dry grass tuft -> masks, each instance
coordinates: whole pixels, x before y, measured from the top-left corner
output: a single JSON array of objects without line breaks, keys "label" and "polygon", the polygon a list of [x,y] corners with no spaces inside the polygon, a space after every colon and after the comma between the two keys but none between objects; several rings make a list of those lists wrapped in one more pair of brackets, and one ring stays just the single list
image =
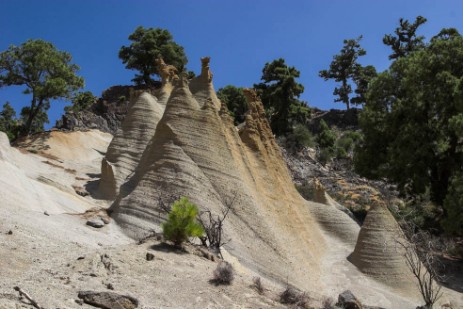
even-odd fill
[{"label": "dry grass tuft", "polygon": [[217,285],[230,285],[232,282],[234,278],[234,271],[233,267],[230,263],[223,261],[221,261],[216,268],[213,273],[213,278],[209,281]]},{"label": "dry grass tuft", "polygon": [[265,289],[264,288],[260,277],[255,277],[252,279],[253,283],[252,287],[259,293],[257,294],[263,295],[265,293]]},{"label": "dry grass tuft", "polygon": [[289,305],[293,305],[297,308],[309,308],[309,303],[310,299],[306,292],[301,292],[293,288],[289,287],[287,287],[280,295],[280,303]]}]

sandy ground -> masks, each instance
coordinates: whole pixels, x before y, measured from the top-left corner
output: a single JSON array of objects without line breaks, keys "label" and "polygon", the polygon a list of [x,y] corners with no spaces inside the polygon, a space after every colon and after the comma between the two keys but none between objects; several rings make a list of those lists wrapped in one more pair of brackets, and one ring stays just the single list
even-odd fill
[{"label": "sandy ground", "polygon": [[[109,206],[107,201],[93,199],[90,195],[83,197],[76,193],[76,187],[84,187],[97,181],[101,159],[111,139],[110,135],[95,131],[70,133],[51,132],[51,138],[31,141],[19,151],[0,144],[0,308],[33,308],[19,299],[13,287],[18,285],[45,308],[95,308],[87,305],[79,305],[75,301],[80,290],[108,291],[109,283],[114,287],[114,291],[139,299],[141,308],[287,308],[277,302],[278,294],[284,289],[284,285],[273,281],[246,266],[246,261],[240,261],[232,254],[224,253],[225,259],[233,264],[237,274],[231,286],[217,286],[209,282],[217,263],[201,256],[195,246],[188,245],[185,252],[175,250],[152,238],[140,245],[127,237],[113,221],[99,230],[85,225],[88,216],[83,213],[92,208]],[[319,309],[324,296],[336,298],[338,294],[350,288],[364,304],[379,306],[386,308],[414,308],[421,303],[418,297],[404,296],[366,277],[344,258],[352,252],[352,247],[326,231],[321,231],[330,245],[324,255],[319,289],[308,291],[312,306]],[[454,308],[463,308],[463,294],[447,290],[440,303],[451,303]],[[260,296],[251,286],[254,276],[261,276],[266,292]],[[154,260],[148,262],[145,257],[148,252],[154,254]],[[72,152],[65,150],[70,144],[77,145]]]}]

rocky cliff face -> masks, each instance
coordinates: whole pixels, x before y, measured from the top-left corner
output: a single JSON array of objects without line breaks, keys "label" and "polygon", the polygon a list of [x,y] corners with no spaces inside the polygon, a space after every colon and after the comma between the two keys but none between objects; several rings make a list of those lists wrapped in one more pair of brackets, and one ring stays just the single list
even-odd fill
[{"label": "rocky cliff face", "polygon": [[80,130],[97,129],[103,132],[110,133],[114,135],[120,127],[129,109],[131,91],[138,90],[146,91],[149,93],[153,93],[162,86],[160,84],[150,90],[142,86],[113,86],[103,92],[101,98],[87,110],[79,112],[68,112],[64,114],[60,120],[58,120],[55,126],[57,129],[74,131],[75,130]]},{"label": "rocky cliff face", "polygon": [[[139,90],[132,90],[130,96],[130,108],[119,130],[117,130],[102,162],[101,177],[99,186],[101,195],[104,198],[113,200],[119,192],[119,188],[126,180],[129,175],[134,171],[138,164],[142,154],[154,134],[157,125],[164,112],[166,102],[158,99],[154,96],[146,92]],[[167,97],[170,93],[170,87],[163,87],[161,93]]]}]

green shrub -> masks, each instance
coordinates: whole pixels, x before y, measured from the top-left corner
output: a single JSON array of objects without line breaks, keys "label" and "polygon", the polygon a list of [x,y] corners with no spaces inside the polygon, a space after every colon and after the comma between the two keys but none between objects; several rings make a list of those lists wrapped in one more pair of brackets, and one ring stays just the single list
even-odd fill
[{"label": "green shrub", "polygon": [[235,126],[244,121],[246,112],[248,111],[248,107],[246,99],[243,93],[243,88],[236,87],[231,85],[228,85],[223,88],[220,88],[217,93],[217,97],[226,105],[231,115],[234,119]]},{"label": "green shrub", "polygon": [[335,145],[336,137],[335,133],[330,129],[324,120],[320,120],[320,131],[317,138],[317,142],[320,148],[329,148],[334,146]]},{"label": "green shrub", "polygon": [[181,199],[173,203],[166,222],[162,224],[163,234],[165,239],[171,241],[178,246],[191,237],[201,237],[204,233],[204,228],[195,220],[198,213],[198,208],[185,197],[182,197]]},{"label": "green shrub", "polygon": [[335,151],[334,147],[331,147],[327,148],[321,148],[317,156],[317,159],[324,165],[330,161],[334,156],[335,155]]},{"label": "green shrub", "polygon": [[348,152],[345,148],[341,147],[336,147],[335,150],[336,158],[339,159],[345,159],[349,157],[349,153]]},{"label": "green shrub", "polygon": [[10,142],[16,139],[19,134],[21,127],[18,123],[18,121],[16,117],[16,112],[10,104],[11,103],[7,102],[3,105],[3,109],[0,112],[0,131],[5,132],[9,138]]},{"label": "green shrub", "polygon": [[460,173],[451,178],[449,189],[444,202],[444,208],[447,213],[447,217],[442,223],[443,228],[447,233],[456,235],[463,236],[463,173]]},{"label": "green shrub", "polygon": [[309,129],[304,125],[302,124],[296,124],[293,128],[291,133],[288,133],[287,137],[286,142],[289,146],[294,146],[298,147],[302,146],[307,147],[314,147],[315,145],[315,141],[313,136]]},{"label": "green shrub", "polygon": [[344,159],[350,157],[351,157],[352,154],[355,146],[359,144],[359,143],[362,139],[362,135],[358,132],[352,131],[347,131],[342,134],[342,135],[336,142],[336,157],[339,159]]},{"label": "green shrub", "polygon": [[91,91],[87,91],[85,92],[81,92],[75,95],[72,99],[72,104],[71,106],[67,106],[63,109],[67,112],[77,112],[82,111],[87,109],[93,104],[97,101],[97,97],[94,96]]},{"label": "green shrub", "polygon": [[320,149],[317,157],[319,161],[323,164],[328,163],[336,154],[336,149],[335,145],[336,139],[336,135],[333,130],[331,130],[324,120],[320,120],[320,131],[318,135],[316,140]]}]

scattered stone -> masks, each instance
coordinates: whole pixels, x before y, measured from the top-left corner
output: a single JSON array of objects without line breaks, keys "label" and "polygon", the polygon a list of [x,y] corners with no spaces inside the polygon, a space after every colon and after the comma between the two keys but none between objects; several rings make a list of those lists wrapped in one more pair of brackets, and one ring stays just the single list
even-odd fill
[{"label": "scattered stone", "polygon": [[49,213],[46,211],[44,211],[44,215],[49,216]]},{"label": "scattered stone", "polygon": [[12,235],[13,233],[12,229],[11,231],[10,229],[7,233],[8,235]]},{"label": "scattered stone", "polygon": [[114,290],[114,286],[110,283],[109,283],[106,285],[107,289],[112,290]]},{"label": "scattered stone", "polygon": [[102,218],[92,218],[86,222],[86,224],[92,227],[97,228],[101,228],[106,224],[100,219]]},{"label": "scattered stone", "polygon": [[107,271],[112,272],[114,268],[113,265],[112,261],[108,254],[107,255],[106,253],[101,256],[101,262],[104,266],[104,267]]},{"label": "scattered stone", "polygon": [[130,309],[137,308],[139,301],[131,296],[122,295],[112,292],[104,292],[84,291],[80,291],[77,296],[87,304],[95,306],[100,308],[107,309]]},{"label": "scattered stone", "polygon": [[80,305],[82,306],[84,302],[80,299],[75,299],[75,302]]},{"label": "scattered stone", "polygon": [[360,302],[353,294],[350,290],[347,290],[338,295],[338,303],[335,305],[342,308],[347,309],[363,309],[362,305]]},{"label": "scattered stone", "polygon": [[155,257],[154,254],[148,252],[147,254],[146,252],[146,260],[148,261],[152,261],[154,258]]},{"label": "scattered stone", "polygon": [[80,256],[76,259],[79,260],[81,260],[85,258],[85,256]]}]

